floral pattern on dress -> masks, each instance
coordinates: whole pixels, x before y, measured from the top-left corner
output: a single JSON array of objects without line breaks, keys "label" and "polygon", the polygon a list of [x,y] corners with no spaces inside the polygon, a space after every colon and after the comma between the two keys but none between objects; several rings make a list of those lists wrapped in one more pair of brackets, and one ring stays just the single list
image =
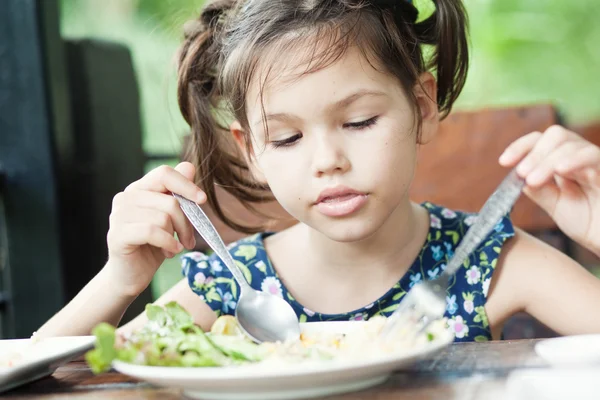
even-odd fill
[{"label": "floral pattern on dress", "polygon": [[[301,322],[352,320],[366,320],[376,315],[388,316],[397,308],[407,292],[420,281],[435,279],[444,270],[449,259],[475,219],[477,215],[447,209],[430,203],[423,203],[430,216],[430,226],[426,240],[420,252],[405,275],[378,300],[359,309],[339,314],[324,314],[309,309],[297,302],[279,278],[265,250],[264,239],[274,233],[259,233],[230,244],[228,248],[235,261],[252,287],[282,297],[292,306]],[[504,217],[486,239],[450,281],[446,299],[447,305],[445,315],[457,342],[491,340],[491,335],[485,305],[493,273],[505,241],[515,235],[510,217]],[[215,254],[207,256],[199,252],[191,252],[182,256],[182,271],[193,291],[197,294],[219,315],[233,315],[239,298],[240,288],[229,271]]]}]

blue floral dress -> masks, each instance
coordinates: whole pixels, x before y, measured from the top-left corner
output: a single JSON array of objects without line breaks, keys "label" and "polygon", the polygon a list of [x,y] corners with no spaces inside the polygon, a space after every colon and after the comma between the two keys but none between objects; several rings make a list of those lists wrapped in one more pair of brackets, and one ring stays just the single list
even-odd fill
[{"label": "blue floral dress", "polygon": [[[264,239],[273,233],[261,233],[240,240],[230,245],[229,250],[250,284],[254,288],[280,296],[290,303],[301,322],[348,320],[365,320],[375,315],[389,316],[398,306],[408,291],[418,282],[435,278],[445,269],[446,263],[475,219],[476,215],[451,210],[428,203],[423,203],[430,215],[429,233],[421,251],[405,275],[378,300],[359,309],[344,314],[322,314],[306,308],[295,299],[282,283],[273,267],[265,250]],[[446,316],[449,320],[449,325],[455,334],[455,341],[486,341],[492,338],[484,306],[493,273],[503,245],[508,238],[514,236],[514,229],[509,218],[505,217],[496,226],[494,230],[451,280],[447,293]],[[229,271],[216,255],[207,256],[199,252],[189,252],[182,257],[182,271],[193,291],[200,296],[219,315],[234,314],[240,289]]]}]

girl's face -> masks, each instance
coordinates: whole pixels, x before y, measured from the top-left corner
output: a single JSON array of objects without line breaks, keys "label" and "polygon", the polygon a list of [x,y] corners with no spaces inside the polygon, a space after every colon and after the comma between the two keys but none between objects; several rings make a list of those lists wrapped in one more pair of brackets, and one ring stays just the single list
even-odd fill
[{"label": "girl's face", "polygon": [[[303,67],[286,71],[270,82],[263,92],[262,98],[269,137],[265,133],[260,95],[257,86],[249,92],[248,114],[253,152],[252,163],[254,168],[268,184],[277,200],[289,214],[335,241],[350,242],[369,237],[397,212],[403,212],[409,203],[408,193],[415,167],[417,151],[417,137],[414,110],[396,77],[373,68],[357,49],[349,49],[344,57],[326,68],[297,78]],[[435,81],[431,75],[424,73],[421,84],[415,90],[423,120],[420,142],[427,142],[437,130],[438,113],[435,101]]]}]

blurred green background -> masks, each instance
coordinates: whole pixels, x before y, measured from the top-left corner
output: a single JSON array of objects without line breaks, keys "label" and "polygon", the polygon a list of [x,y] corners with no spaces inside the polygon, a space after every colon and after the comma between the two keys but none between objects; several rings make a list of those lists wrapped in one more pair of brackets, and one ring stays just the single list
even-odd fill
[{"label": "blurred green background", "polygon": [[[577,124],[600,119],[600,25],[596,22],[600,11],[600,1],[593,0],[465,0],[471,23],[472,63],[466,87],[458,102],[457,108],[479,108],[491,105],[507,105],[540,102],[552,102],[557,106],[568,124]],[[186,126],[178,111],[175,96],[175,54],[182,35],[182,23],[196,17],[203,4],[203,0],[61,0],[61,29],[63,37],[74,38],[92,37],[123,43],[131,50],[140,88],[144,147],[145,153],[178,155]],[[177,260],[169,260],[160,270],[153,284],[155,297],[180,278]],[[426,12],[431,8],[430,0],[415,0],[419,7]],[[155,164],[149,163],[146,168],[152,168]]]}]

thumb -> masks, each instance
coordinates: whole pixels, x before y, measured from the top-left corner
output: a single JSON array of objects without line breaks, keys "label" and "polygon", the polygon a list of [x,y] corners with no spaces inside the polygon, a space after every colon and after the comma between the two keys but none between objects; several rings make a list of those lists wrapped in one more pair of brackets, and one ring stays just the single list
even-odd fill
[{"label": "thumb", "polygon": [[540,187],[525,186],[523,191],[527,196],[530,199],[548,213],[553,219],[556,205],[560,195],[560,189],[554,180]]},{"label": "thumb", "polygon": [[185,177],[189,180],[193,182],[194,181],[195,173],[195,169],[194,165],[189,162],[180,162],[175,168],[175,170],[182,174]]}]

